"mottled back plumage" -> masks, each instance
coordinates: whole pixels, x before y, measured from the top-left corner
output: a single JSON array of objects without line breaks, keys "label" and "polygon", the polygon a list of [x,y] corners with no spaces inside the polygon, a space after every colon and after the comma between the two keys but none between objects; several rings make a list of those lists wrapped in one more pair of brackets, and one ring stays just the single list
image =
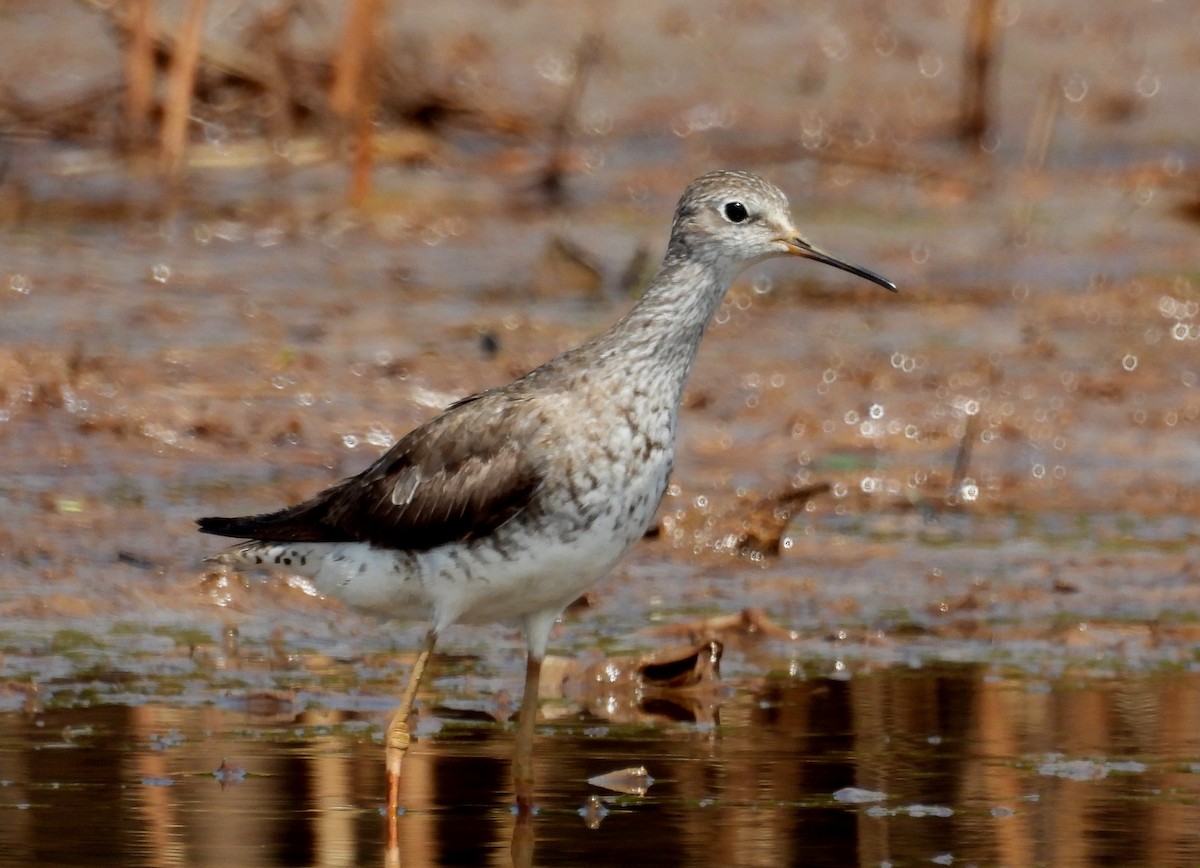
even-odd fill
[{"label": "mottled back plumage", "polygon": [[[484,537],[526,507],[542,478],[516,437],[523,401],[510,393],[492,390],[457,403],[434,420],[403,438],[365,472],[324,490],[308,501],[268,514],[237,518],[206,518],[199,521],[201,531],[227,536],[286,542],[364,542],[384,548],[420,552],[451,543],[465,543]],[[484,429],[477,426],[481,416],[496,420]]]}]

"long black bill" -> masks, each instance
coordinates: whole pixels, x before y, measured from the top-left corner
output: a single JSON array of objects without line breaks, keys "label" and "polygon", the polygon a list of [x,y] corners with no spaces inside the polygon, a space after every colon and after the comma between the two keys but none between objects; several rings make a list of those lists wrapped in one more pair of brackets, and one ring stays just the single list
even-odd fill
[{"label": "long black bill", "polygon": [[793,253],[853,274],[877,284],[893,292],[898,292],[896,285],[889,280],[869,270],[842,261],[822,251],[800,238],[791,238],[786,242]]}]

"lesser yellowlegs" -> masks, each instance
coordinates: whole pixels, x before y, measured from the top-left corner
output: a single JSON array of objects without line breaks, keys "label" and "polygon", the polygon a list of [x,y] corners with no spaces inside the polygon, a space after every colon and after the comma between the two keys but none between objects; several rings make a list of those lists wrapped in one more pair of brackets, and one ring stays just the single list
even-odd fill
[{"label": "lesser yellowlegs", "polygon": [[408,721],[415,694],[438,635],[452,624],[514,620],[524,628],[528,657],[514,774],[519,803],[532,797],[531,745],[540,670],[551,627],[567,605],[602,577],[646,530],[665,491],[673,463],[681,395],[704,330],[735,275],[747,265],[772,256],[797,255],[845,270],[894,291],[891,281],[823,253],[796,233],[784,194],[772,184],[748,173],[723,171],[703,175],[687,188],[677,206],[664,264],[632,310],[605,333],[553,359],[510,384],[463,399],[403,438],[366,470],[297,505],[268,514],[199,520],[202,532],[250,539],[212,558],[234,569],[272,568],[310,578],[320,592],[386,617],[427,620],[430,627],[386,736],[389,815],[395,816],[401,761],[410,741]]}]

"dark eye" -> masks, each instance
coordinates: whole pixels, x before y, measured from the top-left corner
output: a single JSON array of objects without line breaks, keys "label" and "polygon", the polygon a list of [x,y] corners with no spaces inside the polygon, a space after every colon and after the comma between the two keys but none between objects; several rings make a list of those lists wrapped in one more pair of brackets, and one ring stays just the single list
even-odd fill
[{"label": "dark eye", "polygon": [[732,223],[740,223],[745,221],[749,215],[747,209],[741,202],[736,201],[732,201],[725,204],[724,209],[724,215]]}]

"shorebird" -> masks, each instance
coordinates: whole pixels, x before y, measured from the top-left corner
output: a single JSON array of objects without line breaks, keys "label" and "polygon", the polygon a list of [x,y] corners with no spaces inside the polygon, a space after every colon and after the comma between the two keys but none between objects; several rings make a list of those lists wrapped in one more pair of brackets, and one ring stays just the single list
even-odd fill
[{"label": "shorebird", "polygon": [[875,273],[832,257],[807,241],[795,230],[785,195],[771,183],[745,172],[719,171],[702,176],[687,187],[678,204],[663,265],[633,308],[603,334],[554,358],[510,384],[464,398],[401,439],[368,468],[297,505],[262,515],[198,520],[203,532],[250,540],[227,549],[210,559],[235,570],[267,568],[309,578],[321,593],[388,618],[424,619],[430,626],[385,737],[389,817],[396,813],[401,761],[410,741],[408,722],[417,689],[438,636],[452,624],[515,621],[523,627],[528,653],[514,772],[518,804],[527,808],[532,796],[532,739],[540,671],[552,625],[571,602],[601,578],[648,528],[666,489],[674,458],[681,395],[706,327],[736,274],[749,264],[774,256],[799,256],[842,269],[895,292],[895,285]]}]

